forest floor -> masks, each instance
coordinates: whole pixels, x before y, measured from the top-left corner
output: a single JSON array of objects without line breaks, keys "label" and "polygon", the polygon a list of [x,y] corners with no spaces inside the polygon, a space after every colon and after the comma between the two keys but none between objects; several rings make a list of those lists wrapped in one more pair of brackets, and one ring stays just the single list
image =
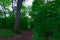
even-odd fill
[{"label": "forest floor", "polygon": [[[0,40],[32,40],[32,34],[33,34],[32,30],[28,30],[23,33],[25,34],[19,34],[13,35],[15,34],[11,33],[11,30],[9,33],[8,29],[6,33],[5,30],[3,31],[2,32],[0,28]],[[10,37],[7,36],[9,35],[10,36],[10,34],[15,36]],[[2,28],[2,30],[3,30],[3,29]],[[2,37],[2,35],[3,35],[3,36]],[[6,37],[3,37],[4,36]]]}]

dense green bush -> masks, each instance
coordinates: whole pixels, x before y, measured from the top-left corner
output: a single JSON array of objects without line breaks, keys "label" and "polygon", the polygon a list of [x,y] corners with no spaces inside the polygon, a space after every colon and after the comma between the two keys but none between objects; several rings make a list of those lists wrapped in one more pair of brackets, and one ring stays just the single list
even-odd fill
[{"label": "dense green bush", "polygon": [[13,28],[14,26],[14,18],[12,17],[8,17],[7,16],[6,21],[5,27],[8,28]]},{"label": "dense green bush", "polygon": [[[60,7],[57,7],[57,5],[55,5],[55,1],[47,2],[46,4],[42,4],[43,2],[41,2],[41,0],[36,0],[33,2],[32,11],[34,12],[31,14],[33,21],[31,25],[33,28],[34,35],[33,35],[33,40],[45,40],[46,39],[46,37],[51,36],[52,39],[51,40],[55,38],[57,38],[55,40],[57,39],[58,40],[60,36],[59,33],[60,33],[60,30],[58,30],[58,27],[60,29],[60,13],[58,9],[60,9]],[[49,32],[51,35],[48,34]],[[48,35],[48,36],[45,35]],[[56,7],[57,7],[57,8]],[[45,38],[45,39],[44,38]]]},{"label": "dense green bush", "polygon": [[3,28],[13,28],[14,23],[14,19],[9,17],[6,17],[6,20],[5,18],[1,18],[0,21],[0,27]]},{"label": "dense green bush", "polygon": [[4,27],[3,26],[3,22],[4,22],[2,17],[1,19],[0,17],[0,28]]},{"label": "dense green bush", "polygon": [[28,24],[27,19],[28,21],[27,17],[20,17],[20,29],[23,30],[27,30],[28,28]]}]

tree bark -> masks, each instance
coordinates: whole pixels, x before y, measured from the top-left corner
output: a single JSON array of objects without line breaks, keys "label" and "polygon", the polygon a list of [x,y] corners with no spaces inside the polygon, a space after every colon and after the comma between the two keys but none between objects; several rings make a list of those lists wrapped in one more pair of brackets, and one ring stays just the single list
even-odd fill
[{"label": "tree bark", "polygon": [[21,32],[20,29],[19,23],[20,21],[20,16],[21,8],[23,0],[18,0],[17,3],[17,12],[15,14],[15,28],[14,28],[16,32]]}]

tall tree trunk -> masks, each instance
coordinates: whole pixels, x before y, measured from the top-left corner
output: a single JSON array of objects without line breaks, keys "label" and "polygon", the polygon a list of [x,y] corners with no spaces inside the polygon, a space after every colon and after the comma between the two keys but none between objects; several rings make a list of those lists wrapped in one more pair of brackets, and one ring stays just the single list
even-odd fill
[{"label": "tall tree trunk", "polygon": [[15,14],[15,29],[14,27],[15,31],[16,32],[20,32],[20,25],[19,27],[20,16],[21,8],[23,0],[18,0],[17,3],[17,12]]}]

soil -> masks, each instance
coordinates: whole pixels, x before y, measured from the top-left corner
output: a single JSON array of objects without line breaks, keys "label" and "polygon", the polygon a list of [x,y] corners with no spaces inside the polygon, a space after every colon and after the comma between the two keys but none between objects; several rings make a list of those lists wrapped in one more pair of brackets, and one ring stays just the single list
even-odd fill
[{"label": "soil", "polygon": [[27,32],[26,30],[24,34],[19,34],[12,36],[14,37],[6,38],[0,38],[0,40],[32,40],[32,34],[33,34],[32,30],[28,30]]}]

